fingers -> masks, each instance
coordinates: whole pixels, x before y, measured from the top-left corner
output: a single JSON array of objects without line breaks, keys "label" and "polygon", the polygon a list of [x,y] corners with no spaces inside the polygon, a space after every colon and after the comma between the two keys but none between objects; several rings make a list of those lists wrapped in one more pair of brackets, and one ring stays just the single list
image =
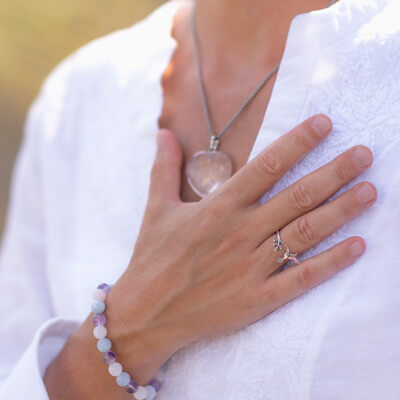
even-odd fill
[{"label": "fingers", "polygon": [[181,174],[182,156],[182,150],[173,133],[167,130],[161,130],[157,135],[157,151],[155,160],[152,168],[149,198],[149,203],[156,204],[161,204],[167,201],[180,201],[180,195]]},{"label": "fingers", "polygon": [[356,237],[347,240],[328,250],[304,262],[301,265],[289,268],[282,272],[274,275],[267,280],[265,284],[264,290],[266,306],[269,312],[288,302],[327,280],[342,270],[354,263],[365,252],[365,243],[362,238]]},{"label": "fingers", "polygon": [[[357,146],[340,155],[329,163],[301,179],[262,205],[254,209],[254,220],[259,221],[263,221],[263,228],[260,224],[260,237],[261,241],[266,237],[278,230],[300,216],[320,205],[334,194],[342,187],[354,179],[370,167],[373,161],[373,156],[370,150],[364,146]],[[268,218],[268,229],[273,229],[273,232],[267,231],[265,222]]]},{"label": "fingers", "polygon": [[[299,254],[309,249],[337,231],[342,226],[359,215],[374,204],[377,198],[377,189],[370,183],[361,183],[331,202],[324,205],[300,217],[288,225],[280,231],[281,238],[289,247],[291,252]],[[265,241],[257,250],[263,252],[264,256],[270,258],[275,234],[271,238]],[[283,254],[285,249],[279,253],[274,253],[278,259]],[[274,266],[270,272],[272,272],[280,266],[277,260],[275,269]]]},{"label": "fingers", "polygon": [[359,215],[374,204],[377,198],[377,190],[371,183],[363,183],[356,186],[338,198],[327,204],[307,214],[300,217],[285,227],[281,232],[282,239],[290,246],[290,250],[296,253],[302,253],[315,245],[334,233],[345,224]]},{"label": "fingers", "polygon": [[220,193],[226,191],[230,194],[234,194],[235,201],[240,204],[247,205],[253,203],[270,188],[301,158],[308,152],[318,145],[329,133],[332,127],[331,121],[327,116],[319,115],[305,121],[293,130],[276,141],[259,154],[255,159],[250,162],[233,176],[228,182],[221,187]]}]

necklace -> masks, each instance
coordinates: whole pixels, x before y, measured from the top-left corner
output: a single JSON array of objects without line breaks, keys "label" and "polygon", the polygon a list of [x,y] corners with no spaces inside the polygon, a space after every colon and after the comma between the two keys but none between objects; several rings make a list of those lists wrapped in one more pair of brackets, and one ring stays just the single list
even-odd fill
[{"label": "necklace", "polygon": [[[191,27],[193,39],[195,57],[203,109],[210,138],[210,143],[208,151],[199,151],[194,154],[189,161],[186,168],[186,172],[187,180],[190,186],[200,197],[204,197],[211,193],[219,187],[232,176],[232,161],[229,155],[219,149],[221,137],[223,136],[271,78],[278,70],[280,66],[280,62],[270,71],[233,116],[220,133],[215,134],[212,127],[210,113],[207,100],[200,59],[195,17],[195,6],[193,6],[193,10],[191,18]],[[328,7],[332,5],[337,0],[330,0]]]}]

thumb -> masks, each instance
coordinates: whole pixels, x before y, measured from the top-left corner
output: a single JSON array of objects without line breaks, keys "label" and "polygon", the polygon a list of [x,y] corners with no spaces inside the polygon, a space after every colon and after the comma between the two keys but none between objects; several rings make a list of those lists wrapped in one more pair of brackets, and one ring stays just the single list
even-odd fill
[{"label": "thumb", "polygon": [[149,200],[159,203],[169,200],[176,201],[180,201],[181,173],[182,160],[183,160],[182,150],[180,145],[172,132],[168,130],[162,129],[157,133],[157,151],[155,160],[152,168]]}]

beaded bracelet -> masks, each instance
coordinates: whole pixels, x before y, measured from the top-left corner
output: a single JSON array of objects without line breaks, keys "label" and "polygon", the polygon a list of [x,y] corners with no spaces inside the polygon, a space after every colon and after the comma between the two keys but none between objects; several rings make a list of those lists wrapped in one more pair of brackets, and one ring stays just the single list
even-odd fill
[{"label": "beaded bracelet", "polygon": [[116,361],[116,357],[115,352],[111,351],[112,345],[111,341],[107,337],[107,330],[105,326],[106,322],[106,318],[104,314],[105,308],[105,300],[112,286],[104,283],[99,285],[93,295],[92,311],[94,314],[93,323],[95,327],[93,332],[94,337],[98,339],[97,346],[98,350],[103,353],[103,361],[107,364],[110,375],[116,377],[116,381],[119,386],[124,388],[130,394],[132,394],[134,399],[139,400],[153,400],[160,389],[161,383],[158,379],[154,378],[145,386],[138,385],[136,381],[132,379],[128,373],[123,371],[122,365]]}]

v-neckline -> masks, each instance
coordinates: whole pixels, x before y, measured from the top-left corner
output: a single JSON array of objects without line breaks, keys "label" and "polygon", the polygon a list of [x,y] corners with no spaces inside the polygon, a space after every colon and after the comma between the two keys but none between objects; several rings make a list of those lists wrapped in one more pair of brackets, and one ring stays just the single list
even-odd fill
[{"label": "v-neckline", "polygon": [[[310,51],[315,54],[315,50],[318,50],[318,46],[306,45],[306,39],[300,41],[300,37],[306,33],[306,22],[311,18],[316,18],[317,14],[327,13],[331,9],[337,7],[337,3],[328,8],[297,15],[291,22],[281,62],[262,121],[248,158],[247,164],[253,159],[266,147],[279,137],[288,131],[288,127],[294,128],[297,123],[304,102],[315,65],[315,57],[310,57]],[[160,69],[160,76],[158,80],[160,98],[158,117],[161,115],[163,103],[162,75],[168,66],[178,45],[176,40],[172,35],[174,18],[180,7],[188,3],[183,0],[171,0],[164,6],[170,6],[171,8],[167,23],[165,59]],[[309,56],[307,79],[302,82],[296,82],[296,61],[297,57],[305,58]]]}]

